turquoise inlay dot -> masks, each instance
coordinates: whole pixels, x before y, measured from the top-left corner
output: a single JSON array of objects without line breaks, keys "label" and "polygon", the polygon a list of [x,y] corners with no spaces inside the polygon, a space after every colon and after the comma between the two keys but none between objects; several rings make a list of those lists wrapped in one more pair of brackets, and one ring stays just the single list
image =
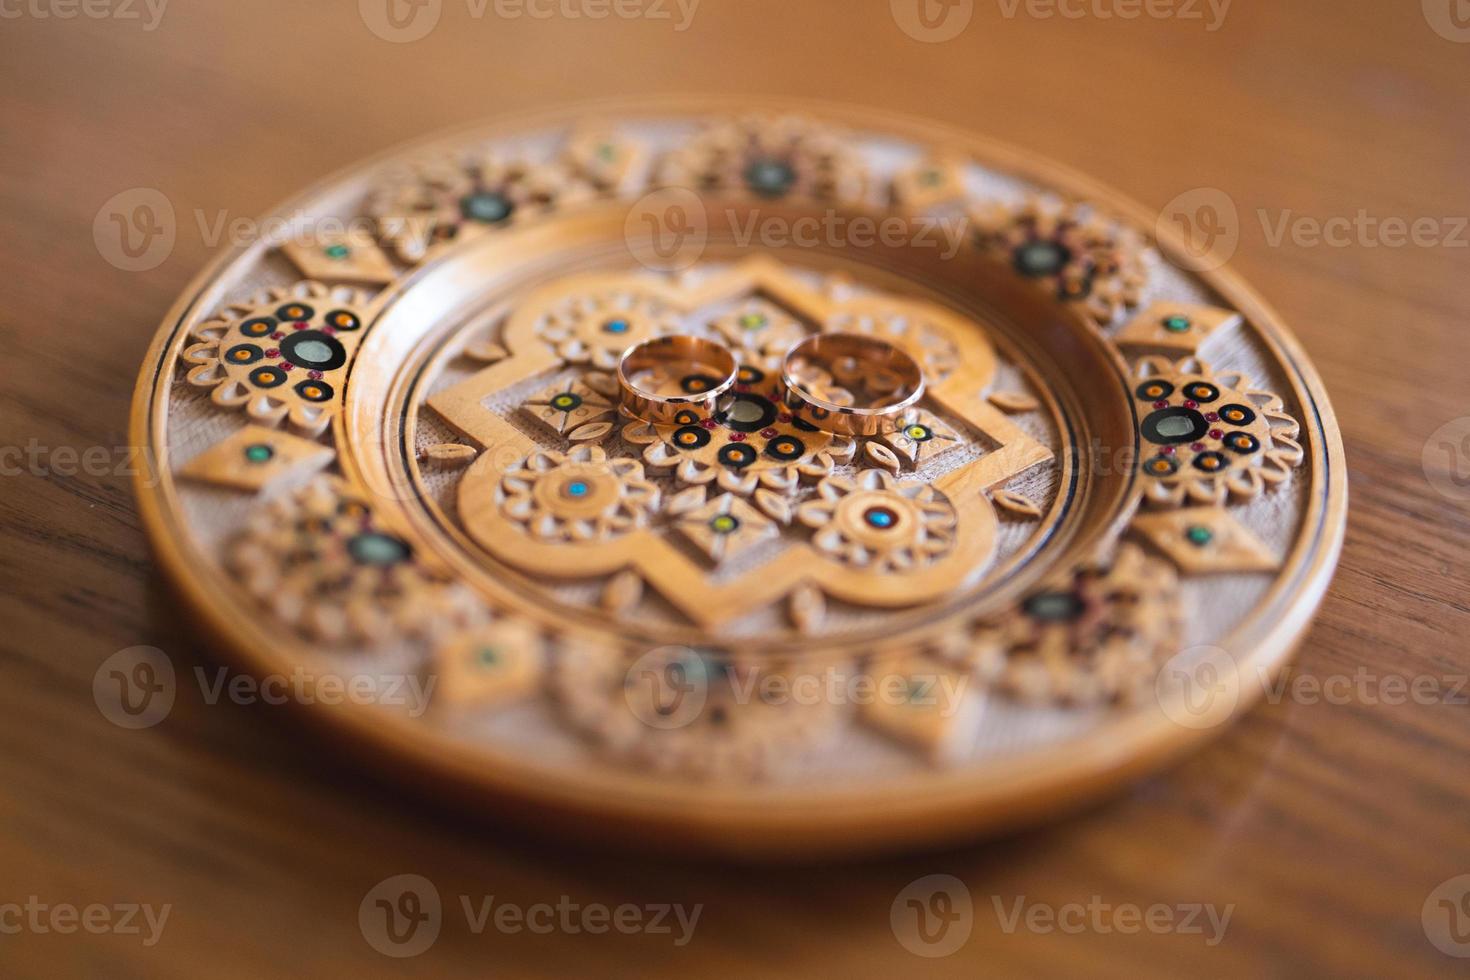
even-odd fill
[{"label": "turquoise inlay dot", "polygon": [[891,528],[897,521],[897,516],[893,511],[879,507],[870,508],[864,515],[864,519],[872,526],[881,529]]},{"label": "turquoise inlay dot", "polygon": [[500,658],[498,650],[493,647],[483,647],[478,652],[478,659],[480,664],[487,667],[496,665]]},{"label": "turquoise inlay dot", "polygon": [[1186,332],[1192,327],[1192,321],[1187,317],[1180,315],[1166,317],[1163,322],[1163,326],[1167,331],[1178,333]]},{"label": "turquoise inlay dot", "polygon": [[392,536],[375,532],[366,532],[353,536],[347,543],[348,552],[354,560],[361,564],[386,566],[400,563],[409,559],[410,549],[406,543]]},{"label": "turquoise inlay dot", "polygon": [[567,486],[567,492],[570,496],[579,497],[584,496],[589,492],[589,488],[588,484],[582,481],[577,481]]},{"label": "turquoise inlay dot", "polygon": [[350,250],[346,245],[340,244],[334,244],[324,248],[324,254],[328,257],[335,260],[344,260],[350,256]]},{"label": "turquoise inlay dot", "polygon": [[1056,275],[1071,261],[1071,253],[1065,247],[1056,242],[1045,240],[1037,240],[1025,244],[1016,249],[1013,257],[1016,270],[1027,277],[1036,277]]},{"label": "turquoise inlay dot", "polygon": [[1189,541],[1197,546],[1203,547],[1211,543],[1214,537],[1213,532],[1207,527],[1197,525],[1191,527],[1187,530],[1186,535]]},{"label": "turquoise inlay dot", "polygon": [[467,195],[461,199],[460,205],[461,213],[466,219],[484,223],[499,223],[509,218],[514,210],[514,204],[503,195],[490,191],[479,191]]},{"label": "turquoise inlay dot", "polygon": [[264,444],[252,444],[245,449],[245,457],[249,462],[258,464],[270,461],[274,456],[274,451],[271,446]]},{"label": "turquoise inlay dot", "polygon": [[310,364],[319,364],[331,361],[333,356],[333,350],[326,342],[317,340],[305,340],[295,346],[292,350],[292,359],[306,362]]},{"label": "turquoise inlay dot", "polygon": [[628,332],[630,328],[629,321],[622,319],[614,319],[606,322],[603,327],[604,331],[610,333],[619,334]]},{"label": "turquoise inlay dot", "polygon": [[763,159],[752,162],[746,169],[745,178],[749,187],[758,194],[768,197],[778,197],[787,193],[796,182],[796,173],[790,164],[778,159]]}]

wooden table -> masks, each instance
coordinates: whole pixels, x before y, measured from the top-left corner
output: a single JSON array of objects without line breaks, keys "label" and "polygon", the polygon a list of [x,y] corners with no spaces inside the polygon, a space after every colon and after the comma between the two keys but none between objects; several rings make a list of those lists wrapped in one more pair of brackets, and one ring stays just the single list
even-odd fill
[{"label": "wooden table", "polygon": [[[1381,683],[1338,704],[1292,699],[1262,708],[1192,761],[1084,817],[971,849],[856,865],[773,870],[651,862],[526,839],[457,818],[327,757],[283,709],[208,704],[187,684],[167,722],[140,733],[114,728],[93,705],[91,679],[106,656],[137,643],[163,647],[182,671],[215,668],[151,565],[130,496],[126,420],[136,369],[163,312],[209,254],[218,217],[249,218],[327,172],[406,137],[487,114],[595,95],[697,91],[811,95],[928,115],[1007,139],[1088,171],[1157,208],[1191,187],[1219,187],[1239,205],[1242,238],[1233,262],[1292,323],[1325,377],[1345,433],[1353,487],[1351,529],[1339,576],[1298,662],[1303,676],[1429,677],[1450,693],[1470,661],[1470,508],[1432,491],[1420,463],[1426,440],[1444,422],[1470,414],[1463,318],[1470,297],[1465,230],[1440,220],[1445,245],[1374,248],[1360,231],[1342,248],[1274,234],[1281,218],[1442,218],[1470,214],[1470,131],[1464,113],[1470,46],[1437,36],[1415,1],[1237,3],[1215,32],[1205,20],[1144,19],[1039,17],[1005,2],[978,2],[969,29],[948,44],[921,44],[899,31],[884,0],[705,0],[687,32],[659,19],[507,19],[449,0],[438,30],[417,44],[388,44],[367,31],[351,2],[176,0],[152,31],[143,19],[37,17],[37,6],[6,5],[0,29],[4,303],[0,305],[0,440],[10,475],[0,482],[0,903],[172,905],[160,943],[125,934],[0,933],[0,971],[9,976],[398,975],[887,975],[927,969],[958,975],[1427,975],[1465,971],[1427,942],[1420,908],[1439,883],[1470,871],[1469,688],[1431,704],[1383,704]],[[517,903],[704,903],[694,941],[676,948],[666,936],[473,934],[458,909],[459,894]],[[1004,931],[990,896],[1013,905],[1233,903],[1226,939],[1211,949],[1198,934]],[[428,876],[451,906],[437,944],[418,959],[389,961],[363,942],[356,910],[376,881],[406,871]],[[890,902],[909,881],[934,872],[960,876],[976,898],[976,932],[950,959],[916,960],[889,930]],[[95,213],[113,193],[139,186],[161,189],[178,212],[179,239],[169,260],[148,273],[124,273],[102,260],[90,234]]]}]

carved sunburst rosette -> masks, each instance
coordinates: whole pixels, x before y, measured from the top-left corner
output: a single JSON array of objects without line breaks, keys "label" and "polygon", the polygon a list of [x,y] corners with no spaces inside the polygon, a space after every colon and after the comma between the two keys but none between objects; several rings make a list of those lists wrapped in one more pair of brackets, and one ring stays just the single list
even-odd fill
[{"label": "carved sunburst rosette", "polygon": [[[139,384],[133,431],[159,468],[138,484],[142,513],[161,562],[224,651],[256,671],[338,679],[411,675],[434,696],[426,713],[386,701],[311,704],[389,768],[457,792],[464,805],[667,845],[808,856],[980,833],[1072,807],[1175,754],[1249,705],[1300,636],[1336,561],[1346,509],[1341,450],[1322,388],[1293,340],[1246,288],[1223,273],[1185,273],[1168,261],[1177,247],[1128,201],[1012,152],[941,128],[785,107],[710,105],[633,105],[432,141],[292,205],[295,211],[367,230],[349,242],[283,242],[278,253],[241,252],[180,303],[160,333]],[[618,368],[626,350],[673,334],[723,346],[724,379],[673,360],[642,379],[676,408],[652,422],[631,416]],[[888,350],[924,382],[901,398],[856,360],[786,364],[794,345],[828,334],[810,350]],[[873,424],[847,429],[797,404],[791,385],[820,389],[831,412],[870,412]],[[674,192],[695,194],[706,220],[638,220]],[[815,241],[740,232],[801,220],[829,230]],[[674,272],[638,260],[671,248],[693,259]],[[931,247],[940,219],[964,231],[954,250]],[[910,233],[862,236],[860,218]]]}]

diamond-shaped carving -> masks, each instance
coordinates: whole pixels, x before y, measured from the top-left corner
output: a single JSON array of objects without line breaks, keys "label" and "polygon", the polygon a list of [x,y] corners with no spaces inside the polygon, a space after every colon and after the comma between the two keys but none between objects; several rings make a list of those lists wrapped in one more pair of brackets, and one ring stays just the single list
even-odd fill
[{"label": "diamond-shaped carving", "polygon": [[779,535],[779,528],[775,523],[742,499],[731,494],[726,494],[683,516],[677,525],[683,535],[716,562],[732,558],[754,546]]},{"label": "diamond-shaped carving", "polygon": [[180,477],[243,490],[258,491],[286,476],[304,477],[325,467],[335,456],[334,450],[309,439],[259,425],[248,425],[192,459],[179,470]]},{"label": "diamond-shaped carving", "polygon": [[894,431],[883,436],[882,441],[905,459],[912,463],[927,461],[960,444],[959,436],[954,430],[931,413],[921,409],[913,409],[905,414],[899,422]]},{"label": "diamond-shaped carving", "polygon": [[309,238],[285,242],[280,249],[307,279],[330,283],[351,283],[369,285],[382,285],[393,281],[397,274],[384,253],[364,230],[351,230],[336,234],[316,234]]},{"label": "diamond-shaped carving", "polygon": [[1166,555],[1186,574],[1275,571],[1282,563],[1253,533],[1221,507],[1197,507],[1180,510],[1143,513],[1135,519],[1134,526],[1153,546]]},{"label": "diamond-shaped carving", "polygon": [[584,424],[614,414],[615,408],[611,400],[580,380],[547,388],[527,401],[526,408],[539,420],[560,434],[565,435]]},{"label": "diamond-shaped carving", "polygon": [[862,707],[861,716],[866,724],[887,736],[917,749],[935,761],[965,750],[972,739],[983,708],[983,700],[969,693],[968,678],[926,658],[910,657],[875,663],[868,672],[875,685],[872,699]]},{"label": "diamond-shaped carving", "polygon": [[494,703],[522,697],[536,689],[542,676],[541,639],[537,631],[527,623],[518,620],[504,619],[458,635],[442,645],[436,654],[437,682],[435,700],[452,705]]},{"label": "diamond-shaped carving", "polygon": [[937,161],[927,161],[898,173],[893,179],[893,193],[897,204],[911,211],[923,211],[945,204],[964,200],[966,195],[961,167],[956,161],[941,160]]},{"label": "diamond-shaped carving", "polygon": [[1121,329],[1114,339],[1119,346],[1176,354],[1198,354],[1207,342],[1230,331],[1241,322],[1241,316],[1230,310],[1200,305],[1175,302],[1159,302],[1150,305]]}]

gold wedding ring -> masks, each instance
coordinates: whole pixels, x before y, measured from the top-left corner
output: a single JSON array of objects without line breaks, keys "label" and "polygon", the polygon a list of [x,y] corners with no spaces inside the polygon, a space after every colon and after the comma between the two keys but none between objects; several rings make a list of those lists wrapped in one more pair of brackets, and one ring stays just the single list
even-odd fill
[{"label": "gold wedding ring", "polygon": [[793,416],[829,433],[868,437],[895,431],[902,414],[921,400],[926,386],[922,371],[915,359],[898,347],[881,339],[857,334],[828,333],[811,336],[793,346],[786,354],[782,367],[783,402]]},{"label": "gold wedding ring", "polygon": [[655,424],[675,424],[680,413],[692,410],[713,415],[719,398],[735,385],[738,372],[738,364],[732,352],[722,344],[687,335],[672,335],[644,341],[628,349],[621,357],[618,368],[622,407],[630,416]]}]

